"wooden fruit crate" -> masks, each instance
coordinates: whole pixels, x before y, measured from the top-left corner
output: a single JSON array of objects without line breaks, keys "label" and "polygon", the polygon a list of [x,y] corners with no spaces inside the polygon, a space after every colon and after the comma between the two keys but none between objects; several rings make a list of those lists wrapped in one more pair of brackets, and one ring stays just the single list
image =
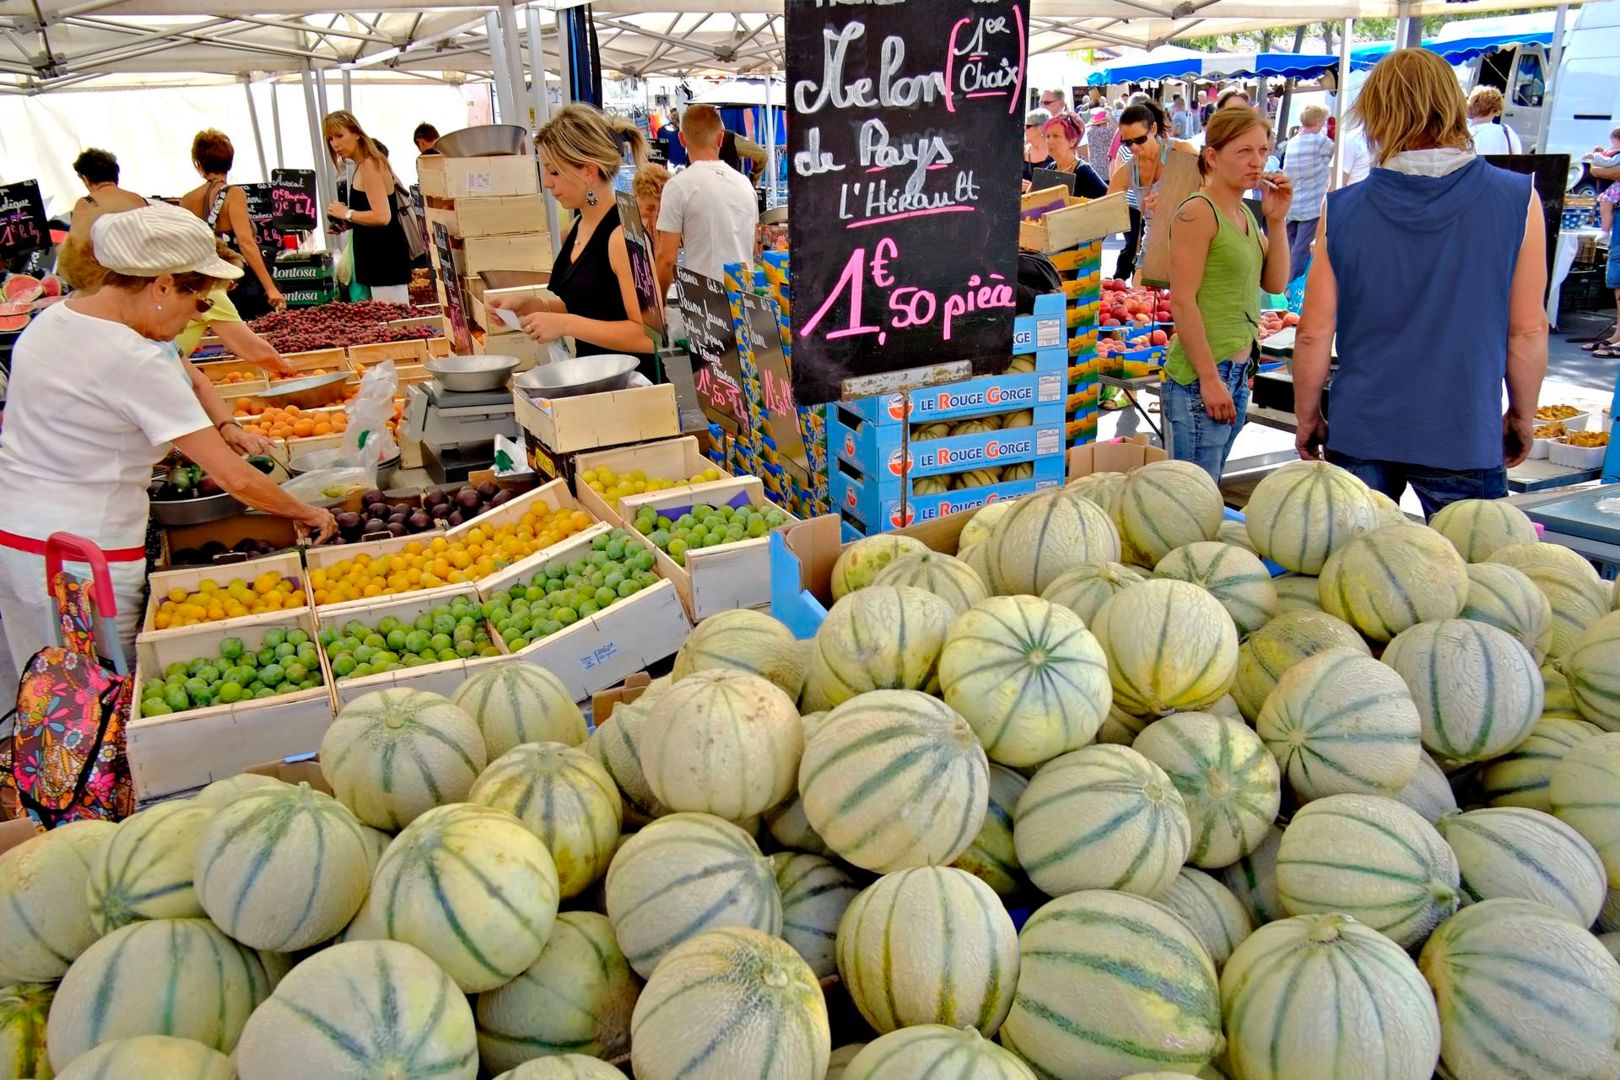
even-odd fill
[{"label": "wooden fruit crate", "polygon": [[655,493],[662,494],[680,492],[689,493],[698,501],[702,501],[702,494],[710,490],[724,491],[728,497],[736,491],[726,483],[735,478],[700,452],[696,437],[686,436],[680,438],[633,445],[609,450],[580,454],[575,460],[575,489],[580,502],[597,518],[621,527],[627,527],[620,511],[578,479],[579,474],[590,469],[606,467],[620,474],[641,471],[651,478],[677,480],[685,480],[710,467],[721,473],[720,480],[696,484],[680,484]]},{"label": "wooden fruit crate", "polygon": [[347,352],[351,363],[361,369],[390,360],[398,364],[421,364],[429,358],[426,342],[421,340],[395,342],[380,342],[371,344],[350,346]]},{"label": "wooden fruit crate", "polygon": [[[222,586],[239,577],[251,585],[254,579],[265,573],[274,573],[280,578],[291,579],[301,591],[304,587],[305,578],[302,560],[295,551],[265,557],[218,563],[211,566],[164,571],[151,574],[149,579],[150,591],[142,631],[137,640],[186,633],[196,627],[157,629],[155,621],[158,608],[171,589],[182,589],[189,593],[195,592],[204,580],[211,580]],[[252,624],[263,619],[265,615],[249,615],[202,624],[203,626],[228,629]],[[309,605],[306,598],[306,603],[294,609],[268,613],[272,617],[284,615],[288,618],[306,613]]]},{"label": "wooden fruit crate", "polygon": [[[475,657],[431,664],[358,678],[340,679],[333,673],[333,689],[340,708],[368,693],[393,688],[407,688],[452,696],[466,680],[489,665],[502,659],[494,657]],[[458,585],[448,589],[399,595],[371,600],[368,605],[341,612],[324,609],[323,626],[338,629],[351,619],[373,626],[389,615],[409,624],[420,615],[463,596],[476,603],[482,603],[478,591],[472,585]],[[332,662],[322,646],[323,659],[329,670]],[[498,643],[498,635],[489,627],[490,637]]]}]

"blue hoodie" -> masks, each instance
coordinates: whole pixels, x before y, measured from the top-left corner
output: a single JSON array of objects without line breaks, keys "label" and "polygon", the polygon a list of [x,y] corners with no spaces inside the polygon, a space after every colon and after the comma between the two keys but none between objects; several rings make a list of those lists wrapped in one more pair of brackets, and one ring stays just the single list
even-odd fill
[{"label": "blue hoodie", "polygon": [[1442,177],[1417,176],[1375,167],[1366,181],[1327,195],[1327,250],[1338,286],[1337,347],[1340,362],[1328,398],[1329,448],[1359,458],[1459,470],[1498,468],[1503,464],[1502,419],[1510,288],[1524,232],[1532,178],[1502,170],[1480,158]]}]

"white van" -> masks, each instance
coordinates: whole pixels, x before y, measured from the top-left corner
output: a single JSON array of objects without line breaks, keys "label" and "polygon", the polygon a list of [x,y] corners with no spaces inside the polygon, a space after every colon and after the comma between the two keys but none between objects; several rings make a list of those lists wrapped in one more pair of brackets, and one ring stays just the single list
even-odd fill
[{"label": "white van", "polygon": [[1609,132],[1620,123],[1620,0],[1607,0],[1582,6],[1574,32],[1567,35],[1557,79],[1554,83],[1544,153],[1568,153],[1571,158],[1570,190],[1577,194],[1594,194],[1608,183],[1594,179],[1580,158],[1596,147],[1609,147]]}]

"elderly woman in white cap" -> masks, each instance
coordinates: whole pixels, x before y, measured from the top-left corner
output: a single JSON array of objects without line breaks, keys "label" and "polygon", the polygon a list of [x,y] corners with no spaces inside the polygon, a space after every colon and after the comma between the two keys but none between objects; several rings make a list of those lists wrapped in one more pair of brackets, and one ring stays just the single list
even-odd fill
[{"label": "elderly woman in white cap", "polygon": [[17,668],[51,639],[56,607],[46,591],[43,541],[59,530],[84,536],[99,545],[109,560],[118,610],[118,630],[128,656],[142,616],[149,484],[153,467],[175,446],[225,489],[249,506],[284,517],[323,539],[336,531],[331,512],[298,501],[241,459],[221,431],[240,436],[227,415],[210,415],[169,342],[208,304],[214,288],[241,275],[241,269],[219,259],[211,230],[200,219],[171,205],[158,204],[98,218],[90,232],[95,260],[109,272],[102,288],[89,297],[69,299],[40,313],[15,344],[0,451],[0,619]]}]

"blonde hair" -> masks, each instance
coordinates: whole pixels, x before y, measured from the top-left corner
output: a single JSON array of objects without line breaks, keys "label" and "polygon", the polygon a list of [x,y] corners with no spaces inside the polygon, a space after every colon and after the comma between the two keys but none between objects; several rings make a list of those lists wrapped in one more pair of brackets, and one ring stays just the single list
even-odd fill
[{"label": "blonde hair", "polygon": [[1477,86],[1469,94],[1467,100],[1467,113],[1470,118],[1487,118],[1496,116],[1502,113],[1505,107],[1504,97],[1499,89],[1491,86]]},{"label": "blonde hair", "polygon": [[717,143],[725,130],[723,120],[718,110],[712,105],[698,103],[689,106],[683,119],[681,130],[687,137],[688,143],[699,143],[706,146],[711,143]]},{"label": "blonde hair", "polygon": [[1205,129],[1204,146],[1199,155],[1198,164],[1200,177],[1208,177],[1210,166],[1205,152],[1219,150],[1256,127],[1267,131],[1268,139],[1272,129],[1271,123],[1252,109],[1227,109],[1215,111]]},{"label": "blonde hair", "polygon": [[330,141],[333,135],[345,130],[354,132],[358,139],[357,165],[367,160],[375,160],[386,164],[386,158],[376,143],[363,129],[354,115],[349,110],[337,110],[327,115],[323,120],[323,139],[334,165],[338,165],[340,160],[338,156],[331,148]]},{"label": "blonde hair", "polygon": [[609,116],[593,106],[583,103],[573,103],[558,111],[538,133],[536,141],[539,152],[554,165],[581,168],[595,167],[604,179],[613,178],[623,161],[623,147],[629,147],[634,162],[638,167],[647,164],[647,140],[634,125],[619,118]]},{"label": "blonde hair", "polygon": [[638,167],[633,180],[633,193],[638,202],[643,205],[661,201],[662,193],[671,176],[670,172],[661,164],[649,163]]},{"label": "blonde hair", "polygon": [[1315,127],[1325,121],[1329,114],[1326,108],[1318,104],[1311,104],[1303,108],[1300,115],[1301,125],[1307,127]]},{"label": "blonde hair", "polygon": [[1473,144],[1468,129],[1464,97],[1451,67],[1438,55],[1420,47],[1393,51],[1377,64],[1365,82],[1353,110],[1360,121],[1378,164],[1409,150],[1443,148],[1467,149]]}]

